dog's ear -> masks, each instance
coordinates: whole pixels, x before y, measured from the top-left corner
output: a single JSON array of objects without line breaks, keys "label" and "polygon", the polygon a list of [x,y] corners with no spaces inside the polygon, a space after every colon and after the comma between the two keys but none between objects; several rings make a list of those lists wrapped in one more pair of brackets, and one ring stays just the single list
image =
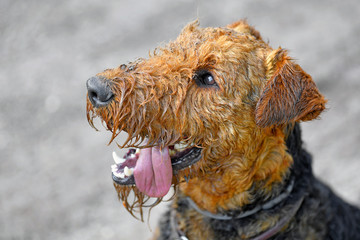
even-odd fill
[{"label": "dog's ear", "polygon": [[242,20],[235,22],[231,24],[227,25],[227,28],[229,28],[241,33],[244,33],[252,35],[255,39],[260,40],[262,40],[260,33],[253,27],[248,24],[246,20]]},{"label": "dog's ear", "polygon": [[261,94],[255,110],[255,116],[256,124],[261,127],[265,127],[284,124],[296,121],[308,121],[316,118],[325,108],[326,101],[319,91],[312,79],[299,65],[292,62],[291,58],[287,56],[287,51],[280,48],[272,51],[267,57],[266,62],[267,74],[266,72],[267,82]]}]

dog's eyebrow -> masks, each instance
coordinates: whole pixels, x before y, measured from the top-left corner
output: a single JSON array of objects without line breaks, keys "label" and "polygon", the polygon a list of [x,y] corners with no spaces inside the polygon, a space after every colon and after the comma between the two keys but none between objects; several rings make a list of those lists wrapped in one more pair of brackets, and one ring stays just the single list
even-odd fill
[{"label": "dog's eyebrow", "polygon": [[214,239],[242,239],[263,240],[271,238],[292,239],[360,239],[360,210],[337,197],[327,186],[315,178],[311,167],[312,157],[303,147],[300,126],[300,122],[316,119],[325,108],[326,100],[311,77],[288,54],[287,50],[281,48],[273,49],[252,26],[243,20],[221,28],[200,28],[197,21],[187,25],[177,39],[164,46],[159,46],[145,59],[140,58],[98,74],[87,81],[87,103],[86,108],[88,121],[94,128],[93,119],[99,117],[107,130],[112,132],[110,143],[124,131],[127,135],[120,148],[130,148],[123,158],[113,153],[114,163],[111,167],[112,178],[119,198],[130,214],[143,220],[143,208],[157,206],[173,186],[172,203],[160,222],[158,239]]}]

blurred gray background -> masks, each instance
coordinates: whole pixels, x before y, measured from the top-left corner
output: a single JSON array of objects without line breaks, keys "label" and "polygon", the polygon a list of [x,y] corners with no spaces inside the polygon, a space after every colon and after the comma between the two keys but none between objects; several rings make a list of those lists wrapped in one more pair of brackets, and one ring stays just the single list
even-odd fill
[{"label": "blurred gray background", "polygon": [[88,125],[85,114],[86,80],[98,72],[147,55],[148,51],[175,38],[186,23],[198,18],[203,26],[223,26],[241,18],[247,18],[273,47],[284,46],[307,72],[311,74],[321,90],[329,100],[328,111],[322,114],[322,120],[303,124],[305,146],[315,155],[314,167],[317,175],[332,186],[339,195],[356,205],[360,206],[360,79],[360,2],[356,0],[261,1],[257,0],[229,1],[190,0],[96,1],[60,1],[38,0],[30,1],[0,0],[0,239],[130,239],[145,239],[151,236],[150,227],[154,230],[159,215],[164,209],[164,205],[153,210],[149,226],[132,218],[119,203],[110,177],[111,153],[117,146],[106,146],[111,135],[103,129],[98,133]]}]

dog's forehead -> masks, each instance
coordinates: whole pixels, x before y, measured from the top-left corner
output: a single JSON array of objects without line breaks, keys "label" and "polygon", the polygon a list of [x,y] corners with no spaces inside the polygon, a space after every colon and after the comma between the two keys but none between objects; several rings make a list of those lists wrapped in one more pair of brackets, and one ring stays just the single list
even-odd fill
[{"label": "dog's forehead", "polygon": [[160,47],[155,50],[156,54],[150,58],[154,61],[161,62],[165,62],[170,65],[175,64],[177,67],[172,69],[181,69],[181,66],[191,67],[187,65],[191,64],[195,68],[197,68],[201,65],[208,66],[216,62],[230,65],[237,62],[242,58],[241,62],[246,61],[243,53],[248,53],[260,48],[264,48],[263,42],[257,39],[252,35],[246,32],[237,31],[233,29],[225,27],[213,28],[200,28],[196,22],[187,25],[175,40],[170,42],[163,47]]},{"label": "dog's forehead", "polygon": [[[244,67],[253,61],[251,58],[261,59],[257,56],[261,52],[256,49],[264,49],[267,45],[260,39],[249,32],[245,24],[243,30],[238,27],[235,29],[230,26],[214,28],[209,27],[203,28],[199,27],[198,22],[194,22],[185,26],[177,38],[164,46],[160,46],[150,53],[149,58],[143,59],[139,59],[134,63],[127,65],[123,65],[111,71],[106,71],[100,74],[110,79],[121,76],[135,77],[134,73],[139,73],[154,77],[158,77],[162,76],[167,79],[175,79],[174,75],[178,75],[185,79],[192,77],[195,71],[203,69],[211,70],[216,69],[223,72],[230,72],[234,69],[242,65]],[[243,74],[243,71],[238,71],[239,74]],[[176,79],[181,79],[177,76]]]},{"label": "dog's forehead", "polygon": [[222,42],[245,43],[251,41],[253,37],[245,31],[243,32],[236,31],[232,29],[225,27],[211,28],[213,27],[202,28],[196,23],[191,23],[186,26],[181,32],[177,38],[173,43],[168,46],[173,47],[178,47],[184,49],[198,48],[202,45],[210,45],[215,46],[213,45],[222,46]]}]

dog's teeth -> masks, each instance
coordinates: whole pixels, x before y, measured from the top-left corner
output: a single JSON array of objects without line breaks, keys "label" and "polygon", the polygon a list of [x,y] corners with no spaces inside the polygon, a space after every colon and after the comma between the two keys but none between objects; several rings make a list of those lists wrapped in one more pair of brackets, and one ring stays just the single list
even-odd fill
[{"label": "dog's teeth", "polygon": [[129,176],[130,175],[130,171],[128,167],[126,166],[125,165],[124,172],[126,176]]},{"label": "dog's teeth", "polygon": [[181,147],[181,145],[179,144],[175,144],[174,147],[174,149],[180,149]]},{"label": "dog's teeth", "polygon": [[120,158],[116,153],[115,150],[112,155],[114,160],[116,164],[120,164],[125,162],[125,159],[124,158]]},{"label": "dog's teeth", "polygon": [[178,143],[174,145],[174,148],[177,150],[182,150],[187,148],[187,145],[180,143]]},{"label": "dog's teeth", "polygon": [[133,168],[128,168],[126,165],[124,169],[124,174],[127,176],[131,176],[133,173]]},{"label": "dog's teeth", "polygon": [[113,173],[116,177],[120,178],[124,178],[125,176],[125,174],[123,173],[115,172]]},{"label": "dog's teeth", "polygon": [[140,153],[140,149],[138,148],[136,148],[136,150],[135,154]]},{"label": "dog's teeth", "polygon": [[115,164],[111,165],[111,168],[113,172],[117,170],[118,168],[119,167]]}]

